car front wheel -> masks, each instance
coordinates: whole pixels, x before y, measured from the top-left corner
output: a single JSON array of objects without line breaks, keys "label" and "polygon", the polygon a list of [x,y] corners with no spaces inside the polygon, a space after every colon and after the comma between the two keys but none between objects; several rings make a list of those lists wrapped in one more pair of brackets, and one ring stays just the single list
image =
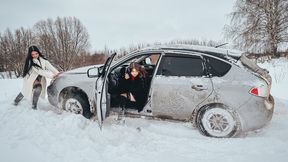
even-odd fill
[{"label": "car front wheel", "polygon": [[216,105],[212,106],[208,106],[199,110],[197,117],[197,126],[201,133],[207,136],[223,138],[226,137],[232,137],[236,134],[238,129],[237,125],[237,118],[235,114],[223,105]]},{"label": "car front wheel", "polygon": [[90,110],[90,106],[87,98],[83,95],[80,94],[82,93],[78,93],[76,94],[70,94],[64,97],[62,104],[62,108],[67,111],[77,114],[81,114],[85,117],[89,119],[90,117],[91,119],[92,114]]}]

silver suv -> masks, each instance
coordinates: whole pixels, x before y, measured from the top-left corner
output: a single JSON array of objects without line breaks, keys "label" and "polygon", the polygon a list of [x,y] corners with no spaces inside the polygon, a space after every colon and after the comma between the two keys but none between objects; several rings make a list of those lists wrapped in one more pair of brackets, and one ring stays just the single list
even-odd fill
[{"label": "silver suv", "polygon": [[145,48],[129,54],[115,61],[115,53],[109,57],[104,65],[98,65],[94,67],[88,67],[67,72],[52,82],[48,89],[48,96],[51,104],[63,109],[77,113],[83,114],[85,117],[89,118],[95,114],[101,127],[104,120],[113,112],[121,112],[119,106],[115,100],[115,94],[113,90],[117,89],[120,73],[132,62],[137,62],[147,71],[148,77],[147,87],[145,95],[145,105],[140,113],[132,107],[127,107],[125,113],[128,116],[138,117],[145,116],[146,118],[175,120],[189,122],[199,130],[203,135],[215,137],[234,137],[243,133],[261,128],[271,120],[274,108],[274,102],[273,98],[270,94],[271,84],[271,78],[267,70],[261,68],[247,58],[243,52],[210,47],[175,45],[173,46],[160,46]]}]

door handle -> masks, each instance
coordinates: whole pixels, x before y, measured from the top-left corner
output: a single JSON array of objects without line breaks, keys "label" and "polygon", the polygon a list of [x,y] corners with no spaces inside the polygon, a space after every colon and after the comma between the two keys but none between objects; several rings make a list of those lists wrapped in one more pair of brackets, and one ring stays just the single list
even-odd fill
[{"label": "door handle", "polygon": [[192,87],[191,88],[197,91],[201,91],[206,90],[209,88],[202,86],[204,85],[192,85]]}]

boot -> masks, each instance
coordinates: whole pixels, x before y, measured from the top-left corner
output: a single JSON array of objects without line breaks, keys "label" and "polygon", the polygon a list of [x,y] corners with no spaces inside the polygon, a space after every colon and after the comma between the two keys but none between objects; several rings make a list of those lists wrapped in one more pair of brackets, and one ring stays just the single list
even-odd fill
[{"label": "boot", "polygon": [[41,93],[42,87],[41,85],[37,85],[33,87],[33,92],[32,105],[32,109],[36,110],[37,108],[37,104]]},{"label": "boot", "polygon": [[118,112],[118,116],[116,120],[119,121],[124,121],[125,123],[125,119],[124,119],[126,111],[126,106],[127,98],[122,96],[120,96],[120,101],[119,105],[121,109],[119,113]]},{"label": "boot", "polygon": [[14,101],[14,104],[16,107],[23,98],[24,97],[22,93],[20,92],[17,96]]},{"label": "boot", "polygon": [[32,105],[32,109],[35,110],[37,110],[37,105]]}]

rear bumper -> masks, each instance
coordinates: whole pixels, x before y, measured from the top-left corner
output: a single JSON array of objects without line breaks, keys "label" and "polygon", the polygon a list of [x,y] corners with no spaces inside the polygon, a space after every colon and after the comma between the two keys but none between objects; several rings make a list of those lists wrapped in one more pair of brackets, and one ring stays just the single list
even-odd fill
[{"label": "rear bumper", "polygon": [[247,103],[242,106],[241,107],[238,112],[240,117],[242,130],[244,132],[256,130],[261,128],[268,124],[271,120],[273,115],[274,109],[274,105],[275,105],[273,96],[270,95],[268,98],[254,97],[251,98]]},{"label": "rear bumper", "polygon": [[[272,95],[268,95],[270,96],[268,98],[264,100],[264,102],[266,109],[271,110],[274,112],[274,106],[275,104],[274,99]],[[272,119],[272,114],[271,117]]]}]

